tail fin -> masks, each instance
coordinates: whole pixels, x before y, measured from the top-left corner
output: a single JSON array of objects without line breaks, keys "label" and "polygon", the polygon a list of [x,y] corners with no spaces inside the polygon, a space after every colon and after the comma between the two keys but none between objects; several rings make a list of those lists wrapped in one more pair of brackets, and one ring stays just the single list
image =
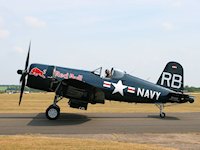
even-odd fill
[{"label": "tail fin", "polygon": [[179,63],[175,62],[169,62],[166,66],[159,79],[157,82],[158,85],[165,87],[178,92],[183,92],[184,87],[183,68]]}]

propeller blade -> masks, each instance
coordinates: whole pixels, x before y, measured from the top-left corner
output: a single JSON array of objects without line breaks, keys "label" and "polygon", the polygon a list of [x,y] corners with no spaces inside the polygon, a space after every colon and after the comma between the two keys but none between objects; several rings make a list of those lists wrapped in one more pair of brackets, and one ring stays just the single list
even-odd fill
[{"label": "propeller blade", "polygon": [[25,66],[25,67],[26,72],[29,64],[29,58],[31,45],[31,40],[30,42],[28,52]]},{"label": "propeller blade", "polygon": [[31,45],[31,40],[30,42],[28,52],[25,65],[25,70],[18,70],[17,73],[20,74],[21,74],[20,82],[21,84],[21,89],[19,101],[19,106],[20,106],[22,99],[24,91],[24,90],[26,83],[26,77],[28,73],[27,69],[29,65],[29,60]]},{"label": "propeller blade", "polygon": [[19,105],[20,106],[22,99],[25,86],[26,82],[25,78],[24,80],[22,80],[21,90],[20,94]]},{"label": "propeller blade", "polygon": [[20,80],[20,84],[23,80],[25,80],[24,76],[25,78],[24,72],[21,76]]}]

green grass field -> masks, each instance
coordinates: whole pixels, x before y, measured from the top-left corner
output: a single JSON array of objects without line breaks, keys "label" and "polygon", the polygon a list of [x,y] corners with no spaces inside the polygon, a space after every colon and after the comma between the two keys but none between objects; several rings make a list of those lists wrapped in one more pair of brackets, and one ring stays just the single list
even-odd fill
[{"label": "green grass field", "polygon": [[7,87],[0,86],[0,91],[4,91],[8,88]]},{"label": "green grass field", "polygon": [[[19,94],[0,94],[0,113],[36,113],[45,112],[46,108],[53,103],[54,93],[33,93],[31,94],[24,94],[23,100],[21,105],[19,108],[18,104],[19,98]],[[145,112],[157,112],[159,111],[157,107],[154,106],[156,105],[150,104],[144,104],[126,103],[122,102],[108,101],[107,100],[105,104],[99,104],[93,105],[89,104],[88,109],[89,110],[85,111],[71,108],[67,105],[68,99],[63,99],[57,104],[61,107],[61,112],[80,113],[84,112],[84,113],[88,112],[89,113],[97,112],[106,113],[124,113]],[[200,112],[200,93],[193,93],[192,95],[196,97],[196,98],[195,102],[191,104],[189,103],[182,104],[169,107],[165,107],[165,112]]]}]

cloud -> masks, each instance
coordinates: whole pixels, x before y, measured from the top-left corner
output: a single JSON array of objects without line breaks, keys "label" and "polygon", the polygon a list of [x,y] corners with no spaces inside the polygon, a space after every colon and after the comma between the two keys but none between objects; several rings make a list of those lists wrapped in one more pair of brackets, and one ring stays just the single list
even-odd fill
[{"label": "cloud", "polygon": [[162,27],[165,29],[163,30],[170,31],[174,29],[174,27],[173,23],[169,22],[163,22],[162,25]]},{"label": "cloud", "polygon": [[28,16],[24,18],[26,19],[25,20],[26,24],[30,26],[30,27],[37,28],[41,28],[46,27],[46,22],[38,19],[38,18],[32,16]]},{"label": "cloud", "polygon": [[14,49],[17,53],[24,53],[26,51],[24,49],[18,46],[15,46]]},{"label": "cloud", "polygon": [[4,20],[0,15],[0,27],[4,26]]},{"label": "cloud", "polygon": [[178,7],[179,9],[182,5],[182,2],[179,0],[173,0],[172,5],[174,7]]},{"label": "cloud", "polygon": [[4,39],[8,37],[9,37],[10,33],[9,31],[4,29],[0,29],[0,39]]},{"label": "cloud", "polygon": [[3,17],[0,16],[0,39],[4,39],[8,37],[9,37],[10,33],[9,31],[3,28],[5,24],[5,22],[3,18]]}]

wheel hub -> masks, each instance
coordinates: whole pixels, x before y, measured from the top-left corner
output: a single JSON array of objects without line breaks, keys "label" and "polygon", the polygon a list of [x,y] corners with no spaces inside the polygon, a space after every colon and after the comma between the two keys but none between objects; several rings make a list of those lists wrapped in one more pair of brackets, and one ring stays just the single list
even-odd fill
[{"label": "wheel hub", "polygon": [[49,108],[48,115],[50,118],[56,118],[58,114],[57,110],[55,108],[51,108],[50,110]]}]

